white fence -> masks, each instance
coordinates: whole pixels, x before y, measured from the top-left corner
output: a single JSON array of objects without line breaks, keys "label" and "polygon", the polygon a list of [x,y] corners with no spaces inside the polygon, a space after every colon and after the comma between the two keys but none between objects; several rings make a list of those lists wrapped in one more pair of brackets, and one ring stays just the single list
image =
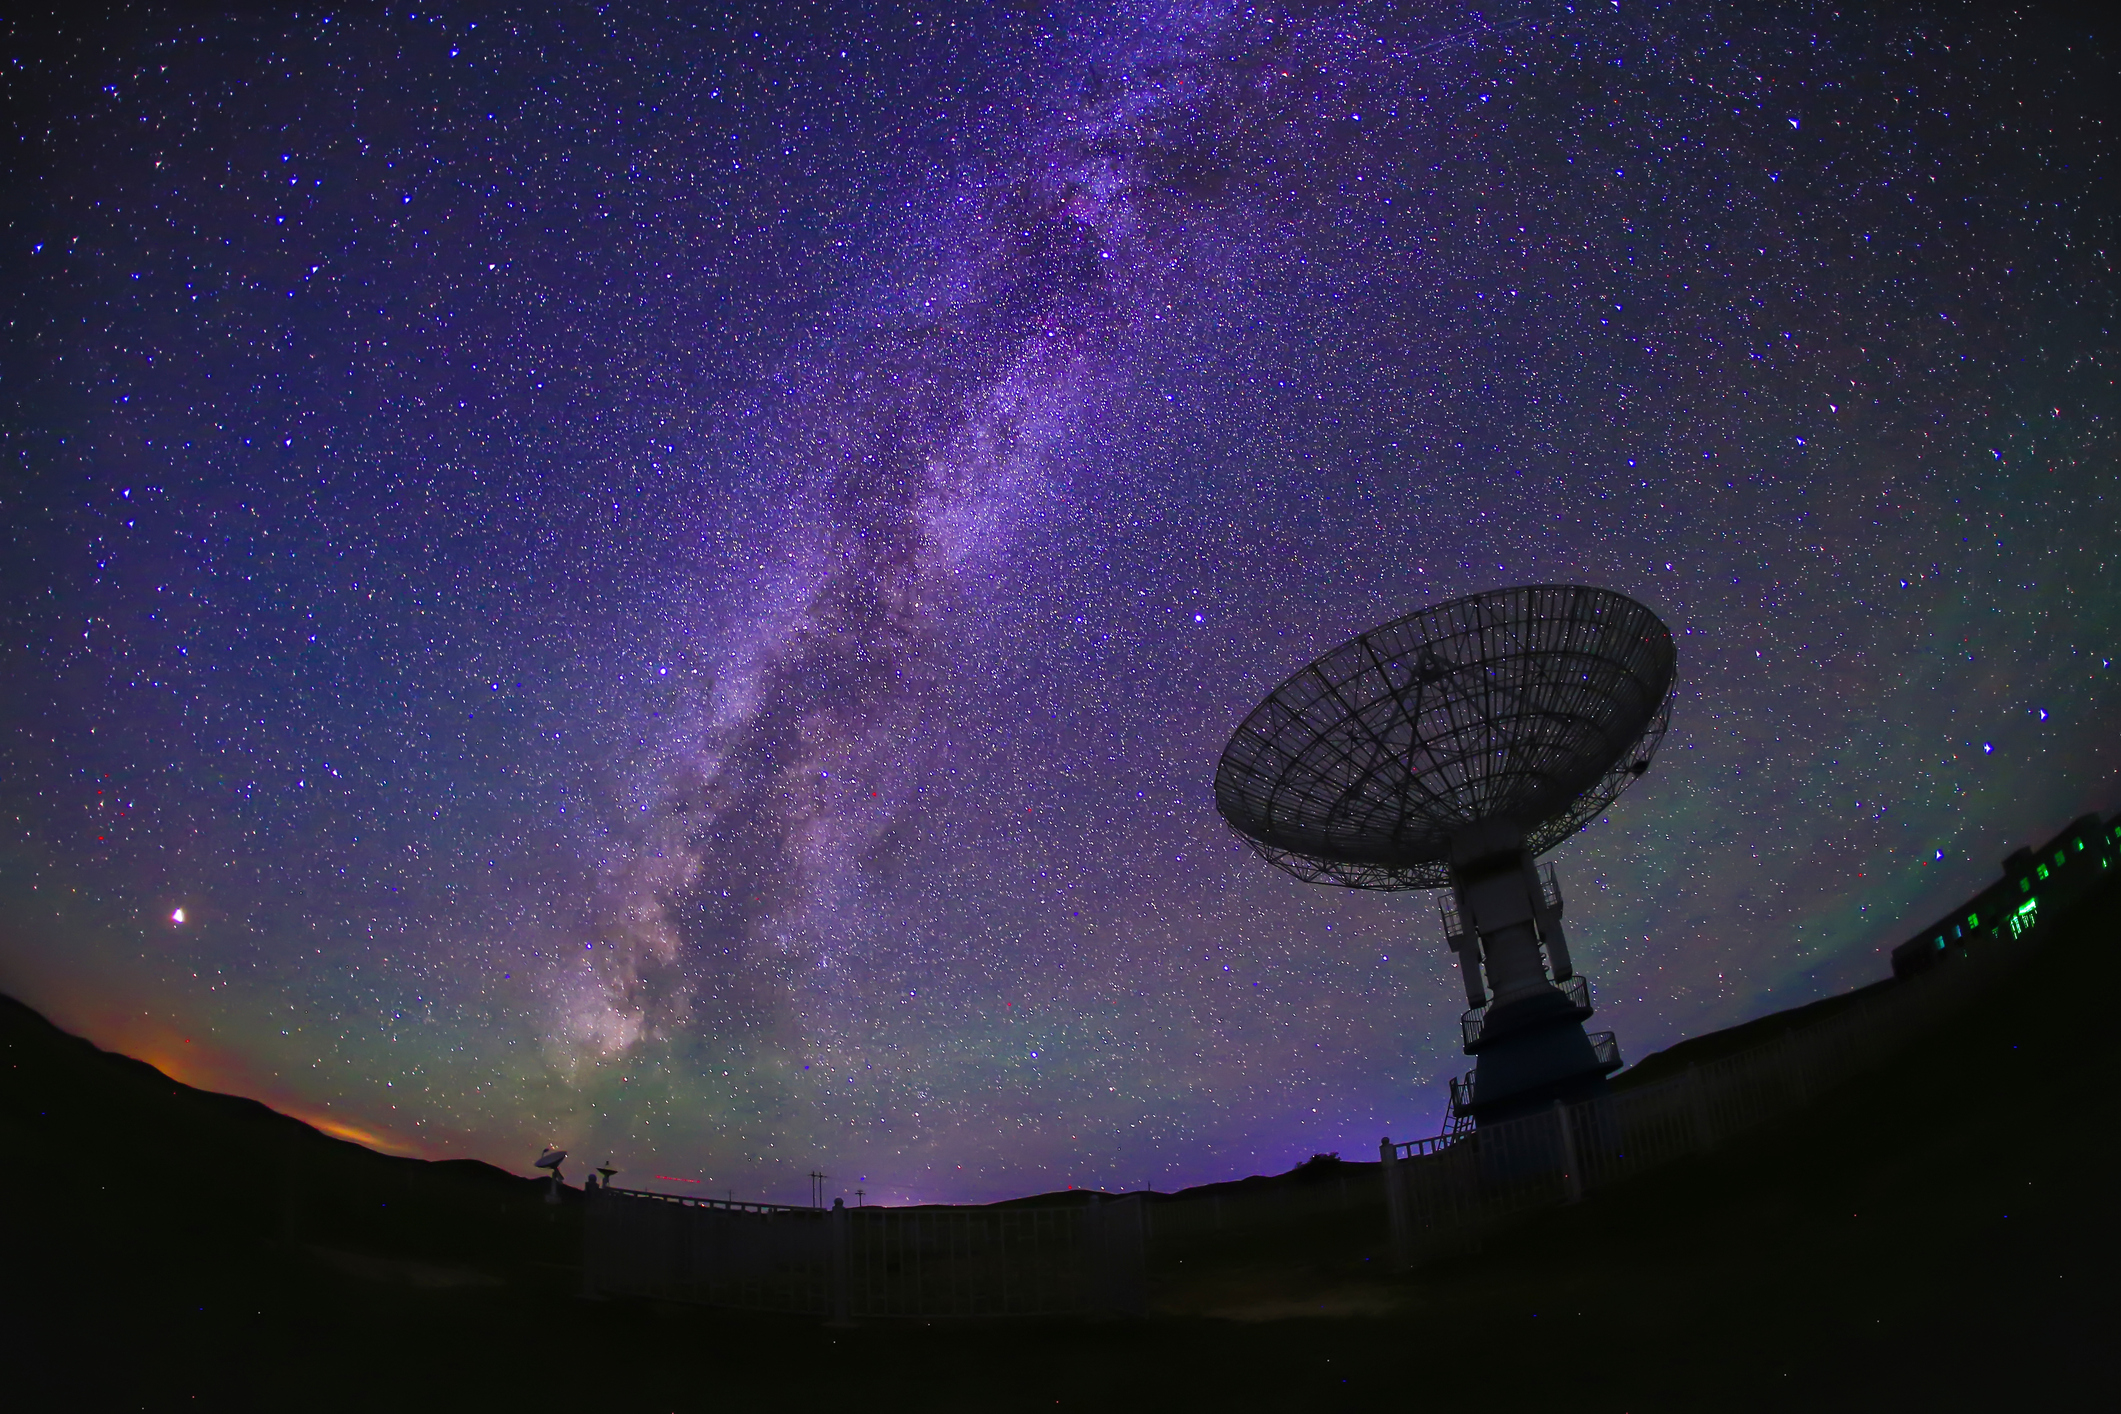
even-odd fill
[{"label": "white fence", "polygon": [[1433,1140],[1380,1145],[1393,1260],[1402,1267],[1476,1240],[1483,1230],[1526,1210],[1578,1201],[1586,1194],[1716,1145],[1806,1105],[1821,1091],[1886,1059],[2020,963],[2030,950],[2028,940],[1994,946],[1955,964],[1890,985],[1818,1022],[1798,1027],[1754,1048],[1690,1067],[1680,1075],[1480,1128],[1453,1142]]},{"label": "white fence", "polygon": [[1383,1198],[1394,1262],[1402,1266],[1477,1240],[1483,1231],[1529,1210],[1566,1203],[1688,1155],[1702,1153],[1809,1103],[1825,1089],[1889,1057],[2018,964],[2032,948],[2025,938],[1886,987],[1819,1021],[1742,1052],[1695,1065],[1676,1076],[1473,1131],[1459,1139],[1382,1144],[1380,1169],[1358,1166],[1302,1184],[1279,1182],[1150,1201],[1138,1195],[1057,1206],[813,1209],[607,1190],[594,1192],[585,1213],[585,1286],[591,1294],[636,1296],[744,1309],[855,1319],[1138,1314],[1145,1306],[1145,1246],[1164,1248],[1377,1208]]},{"label": "white fence", "polygon": [[1139,1313],[1145,1303],[1142,1202],[1135,1197],[1051,1207],[801,1209],[606,1190],[594,1194],[585,1213],[585,1286],[592,1295],[623,1295],[834,1318],[1036,1316]]}]

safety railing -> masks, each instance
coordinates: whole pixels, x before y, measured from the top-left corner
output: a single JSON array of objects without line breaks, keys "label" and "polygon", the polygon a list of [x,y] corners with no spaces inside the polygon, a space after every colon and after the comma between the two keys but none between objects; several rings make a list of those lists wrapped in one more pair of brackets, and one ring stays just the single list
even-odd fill
[{"label": "safety railing", "polygon": [[1439,1135],[1408,1141],[1392,1141],[1388,1137],[1382,1141],[1383,1148],[1391,1151],[1391,1159],[1408,1160],[1436,1154],[1468,1137],[1474,1132],[1470,1128],[1461,1130],[1449,1129]]},{"label": "safety railing", "polygon": [[630,1198],[646,1199],[683,1207],[754,1214],[820,1212],[819,1208],[730,1199],[714,1199],[709,1197],[628,1189],[609,1189],[610,1192],[621,1193]]},{"label": "safety railing", "polygon": [[[1579,974],[1553,984],[1568,1000],[1577,1020],[1591,1015],[1593,1010],[1589,983],[1587,978]],[[1463,1047],[1469,1054],[1477,1051],[1484,1038],[1484,1028],[1491,1006],[1484,1005],[1464,1012],[1461,1018]]]}]

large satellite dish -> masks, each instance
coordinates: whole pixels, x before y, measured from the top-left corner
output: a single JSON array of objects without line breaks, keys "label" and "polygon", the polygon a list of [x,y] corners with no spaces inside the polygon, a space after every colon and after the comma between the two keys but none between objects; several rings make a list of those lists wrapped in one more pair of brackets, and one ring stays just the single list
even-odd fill
[{"label": "large satellite dish", "polygon": [[1310,882],[1384,891],[1452,887],[1458,907],[1446,912],[1447,934],[1464,970],[1467,995],[1466,1050],[1483,1058],[1464,1088],[1462,1114],[1487,1119],[1580,1090],[1619,1066],[1617,1046],[1587,1038],[1580,1023],[1590,1012],[1587,984],[1574,976],[1560,928],[1561,900],[1551,869],[1542,881],[1532,860],[1593,821],[1647,769],[1668,725],[1677,661],[1672,634],[1651,610],[1622,594],[1585,586],[1539,585],[1492,590],[1417,611],[1334,648],[1283,682],[1236,728],[1214,778],[1218,811],[1255,851],[1281,869]]},{"label": "large satellite dish", "polygon": [[1514,825],[1535,857],[1584,827],[1645,772],[1667,725],[1677,655],[1669,630],[1649,609],[1612,591],[1563,584],[1494,590],[1421,610],[1366,633],[1320,657],[1276,688],[1231,737],[1214,779],[1218,811],[1263,857],[1303,879],[1378,890],[1447,886],[1453,839],[1482,823]]}]

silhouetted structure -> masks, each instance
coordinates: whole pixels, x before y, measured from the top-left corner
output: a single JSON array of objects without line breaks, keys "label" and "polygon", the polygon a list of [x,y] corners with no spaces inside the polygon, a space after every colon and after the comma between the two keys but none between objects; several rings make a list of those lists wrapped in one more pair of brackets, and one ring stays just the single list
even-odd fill
[{"label": "silhouetted structure", "polygon": [[1586,1035],[1581,1022],[1592,1013],[1587,983],[1575,975],[1561,927],[1562,901],[1551,867],[1542,877],[1533,860],[1598,816],[1647,769],[1668,723],[1677,659],[1671,633],[1653,612],[1623,595],[1590,587],[1549,585],[1494,590],[1424,609],[1370,631],[1326,654],[1284,682],[1241,724],[1225,748],[1214,781],[1219,812],[1263,858],[1303,880],[1365,889],[1451,888],[1456,906],[1444,908],[1448,945],[1459,956],[1469,1007],[1463,1021],[1464,1049],[1478,1058],[1473,1074],[1453,1083],[1453,1114],[1483,1123],[1595,1091],[1622,1062],[1612,1034]]},{"label": "silhouetted structure", "polygon": [[2003,877],[1920,933],[1892,950],[1894,976],[1904,978],[1932,969],[1948,956],[1966,953],[1983,941],[2020,936],[2037,925],[2043,904],[2049,912],[2070,906],[2110,875],[2117,841],[2121,841],[2121,817],[2107,823],[2094,812],[2079,817],[2037,849],[2019,849],[2002,862]]}]

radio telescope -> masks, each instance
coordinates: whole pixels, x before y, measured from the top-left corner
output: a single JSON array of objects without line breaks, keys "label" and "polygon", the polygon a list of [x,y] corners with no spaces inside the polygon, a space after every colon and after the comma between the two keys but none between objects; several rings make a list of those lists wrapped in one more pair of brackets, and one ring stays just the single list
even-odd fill
[{"label": "radio telescope", "polygon": [[1677,656],[1670,630],[1648,608],[1618,593],[1584,586],[1542,585],[1492,590],[1417,611],[1333,649],[1277,687],[1238,727],[1222,754],[1214,781],[1218,811],[1262,858],[1305,881],[1372,890],[1451,889],[1444,930],[1460,965],[1469,1008],[1462,1022],[1464,1050],[1477,1057],[1474,1073],[1453,1085],[1453,1114],[1484,1124],[1598,1090],[1622,1062],[1611,1034],[1587,1035],[1582,1024],[1591,1013],[1588,983],[1574,973],[1561,927],[1562,899],[1550,865],[1542,876],[1534,860],[1596,818],[1647,769],[1668,725]]}]

